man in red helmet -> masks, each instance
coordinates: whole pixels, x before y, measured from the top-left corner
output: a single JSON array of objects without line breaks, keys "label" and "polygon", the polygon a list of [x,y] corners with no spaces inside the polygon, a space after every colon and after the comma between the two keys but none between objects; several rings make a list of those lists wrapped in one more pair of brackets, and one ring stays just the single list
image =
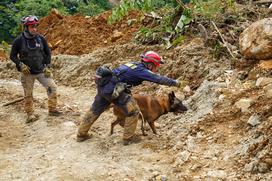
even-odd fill
[{"label": "man in red helmet", "polygon": [[39,115],[34,114],[33,105],[33,89],[34,83],[36,79],[46,88],[48,96],[48,107],[50,116],[57,116],[61,114],[57,109],[57,100],[56,85],[53,80],[52,73],[50,69],[51,57],[51,53],[45,38],[38,33],[37,29],[39,22],[37,16],[29,16],[21,18],[21,22],[25,30],[14,40],[10,54],[10,58],[16,65],[17,70],[21,72],[21,80],[24,91],[25,97],[25,111],[27,114],[26,124],[37,120]]},{"label": "man in red helmet", "polygon": [[99,67],[96,72],[97,96],[96,94],[95,99],[89,111],[84,116],[78,129],[77,137],[77,141],[80,142],[90,138],[88,131],[92,125],[98,118],[109,106],[112,103],[120,107],[126,113],[126,118],[124,127],[123,142],[124,145],[127,145],[133,141],[133,137],[135,133],[139,114],[139,108],[136,102],[131,95],[130,91],[126,87],[126,85],[133,86],[139,85],[144,81],[148,81],[164,85],[173,86],[180,86],[180,82],[176,80],[163,76],[156,74],[157,70],[163,62],[161,57],[157,53],[153,51],[149,51],[139,57],[141,57],[141,62],[132,62],[122,65],[116,69],[110,70],[106,67]]}]

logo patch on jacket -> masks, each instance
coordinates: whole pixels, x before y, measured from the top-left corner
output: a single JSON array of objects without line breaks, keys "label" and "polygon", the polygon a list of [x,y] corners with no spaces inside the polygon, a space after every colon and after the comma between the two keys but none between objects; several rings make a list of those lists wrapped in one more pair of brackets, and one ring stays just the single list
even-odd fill
[{"label": "logo patch on jacket", "polygon": [[135,64],[131,63],[125,63],[127,64],[123,64],[126,66],[132,69],[138,68],[137,67]]}]

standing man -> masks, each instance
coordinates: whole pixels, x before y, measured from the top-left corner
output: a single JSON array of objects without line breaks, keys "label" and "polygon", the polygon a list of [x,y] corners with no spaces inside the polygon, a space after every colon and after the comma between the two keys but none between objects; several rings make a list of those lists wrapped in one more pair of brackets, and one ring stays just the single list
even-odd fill
[{"label": "standing man", "polygon": [[58,116],[62,113],[57,110],[57,100],[56,85],[52,78],[52,73],[50,69],[51,57],[51,53],[49,48],[47,42],[44,37],[39,34],[37,30],[39,23],[39,19],[35,16],[28,16],[22,18],[21,22],[23,26],[23,31],[14,41],[11,51],[10,58],[16,65],[17,70],[21,72],[21,80],[24,91],[25,111],[27,115],[26,123],[29,123],[38,120],[38,115],[34,114],[33,105],[33,91],[34,83],[36,79],[45,87],[48,95],[48,108],[50,116]]},{"label": "standing man", "polygon": [[77,141],[80,142],[90,138],[88,131],[92,125],[98,118],[109,106],[112,103],[120,107],[124,111],[126,118],[124,127],[123,142],[124,145],[127,145],[131,143],[136,130],[139,113],[139,108],[136,101],[135,101],[130,92],[124,85],[128,85],[135,86],[140,85],[144,81],[148,81],[164,85],[173,86],[182,86],[180,82],[167,77],[161,76],[156,74],[157,70],[163,62],[160,56],[156,52],[152,51],[145,52],[147,53],[141,55],[141,62],[131,62],[123,65],[111,71],[103,66],[97,69],[96,76],[97,94],[93,103],[89,111],[84,116],[78,129],[77,137]]}]

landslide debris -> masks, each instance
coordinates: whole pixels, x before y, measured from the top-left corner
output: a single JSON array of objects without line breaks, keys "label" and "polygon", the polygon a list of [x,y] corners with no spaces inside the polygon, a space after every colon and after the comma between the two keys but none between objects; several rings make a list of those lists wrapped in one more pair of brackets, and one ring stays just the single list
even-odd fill
[{"label": "landslide debris", "polygon": [[[136,45],[130,42],[140,25],[136,22],[128,27],[126,20],[135,18],[135,14],[118,24],[112,26],[106,25],[106,18],[110,12],[104,13],[93,18],[78,16],[63,16],[53,12],[48,16],[41,21],[41,29],[51,45],[54,54],[53,63],[55,78],[58,84],[78,88],[78,92],[82,91],[91,90],[90,100],[95,94],[94,73],[98,66],[106,64],[113,68],[120,64],[133,60],[138,60],[141,53],[152,49],[162,55],[166,62],[161,68],[160,73],[176,79],[180,78],[189,81],[188,87],[183,90],[147,83],[133,89],[134,92],[150,94],[164,94],[173,90],[184,99],[184,103],[189,106],[189,112],[180,115],[168,114],[161,117],[156,123],[159,134],[155,135],[149,133],[149,137],[144,137],[133,152],[126,152],[130,159],[119,155],[123,150],[113,138],[103,138],[98,134],[108,132],[102,125],[96,125],[93,130],[97,139],[90,143],[98,147],[102,154],[94,156],[98,159],[107,155],[117,163],[121,160],[128,162],[134,159],[142,159],[144,163],[152,164],[158,167],[165,162],[167,167],[158,168],[159,171],[153,170],[148,170],[148,179],[153,180],[167,177],[171,180],[271,180],[272,152],[271,148],[272,120],[272,93],[271,60],[259,61],[239,59],[235,62],[231,62],[228,53],[222,50],[215,52],[216,47],[210,46],[216,44],[220,38],[218,34],[207,21],[201,21],[209,36],[208,39],[192,37],[183,44],[167,50],[161,45]],[[239,20],[232,16],[226,16],[223,22],[216,22],[225,40],[234,46],[238,46],[238,36],[241,31],[260,16],[267,16],[265,8],[251,7],[245,6]],[[11,62],[0,63],[0,79],[20,78]],[[0,91],[3,96],[7,94],[10,100],[17,96],[8,94],[9,90]],[[85,149],[80,154],[89,155],[89,146],[86,142]],[[57,146],[63,139],[63,133],[58,130],[59,142],[55,142]],[[67,101],[72,97],[77,100],[78,96],[69,95],[65,90]],[[151,153],[148,158],[140,158],[147,150]],[[106,119],[113,120],[111,112],[105,114]],[[9,111],[20,111],[21,107],[17,106]],[[69,146],[74,143],[71,137],[68,137]],[[69,120],[71,116],[63,117],[63,122]],[[74,126],[67,134],[74,134]],[[3,118],[9,117],[10,114],[5,113]],[[159,159],[153,158],[156,154],[160,156]],[[87,102],[87,96],[81,99]],[[140,164],[138,172],[142,172]],[[41,110],[45,111],[44,106],[41,106]],[[217,52],[221,56],[214,56]],[[6,125],[2,123],[3,130]],[[239,49],[234,47],[233,51]],[[162,152],[168,154],[163,156]],[[115,152],[110,151],[114,148]]]},{"label": "landslide debris", "polygon": [[50,14],[40,20],[40,26],[39,28],[41,32],[47,39],[52,50],[54,54],[62,54],[77,55],[86,54],[92,52],[93,50],[114,45],[121,45],[131,41],[134,33],[138,30],[141,25],[137,19],[140,15],[140,12],[132,11],[121,21],[111,25],[107,24],[107,20],[111,13],[112,12],[105,12],[98,15],[94,17],[84,17],[78,14],[69,16],[60,15],[56,10],[52,10]]}]

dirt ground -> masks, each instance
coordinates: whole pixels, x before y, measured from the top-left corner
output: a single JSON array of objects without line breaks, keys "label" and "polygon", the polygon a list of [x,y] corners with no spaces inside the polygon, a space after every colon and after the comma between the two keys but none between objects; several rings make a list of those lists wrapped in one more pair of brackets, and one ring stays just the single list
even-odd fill
[{"label": "dirt ground", "polygon": [[[171,158],[167,150],[158,152],[149,148],[145,148],[145,142],[151,142],[151,146],[154,141],[159,139],[159,136],[152,136],[146,137],[146,141],[139,144],[134,144],[128,147],[121,145],[122,131],[117,125],[114,135],[109,136],[110,126],[110,122],[113,118],[111,113],[104,114],[97,122],[92,129],[93,137],[91,140],[84,143],[77,143],[75,140],[77,125],[80,115],[83,111],[78,108],[88,108],[93,98],[95,92],[92,90],[87,91],[60,86],[58,90],[60,95],[60,106],[65,113],[64,116],[57,118],[47,116],[45,107],[45,90],[39,86],[35,91],[36,102],[36,112],[41,115],[40,120],[32,124],[26,125],[24,122],[25,116],[23,113],[23,108],[22,103],[7,107],[1,108],[1,143],[0,147],[1,157],[1,171],[0,169],[1,180],[101,180],[120,180],[124,178],[133,180],[153,178],[155,172],[162,173],[167,173],[169,170],[168,165]],[[1,94],[7,95],[5,100],[10,100],[21,95],[22,91],[18,81],[1,81]],[[13,89],[10,91],[6,88]],[[17,170],[16,172],[11,170]]]},{"label": "dirt ground", "polygon": [[8,58],[7,57],[6,52],[5,54],[4,50],[0,49],[0,61],[7,61]]},{"label": "dirt ground", "polygon": [[[200,38],[192,38],[185,43],[172,49],[166,50],[164,45],[143,46],[134,44],[131,40],[134,33],[140,25],[136,22],[129,27],[126,19],[122,22],[111,27],[105,24],[108,12],[94,18],[82,17],[78,15],[65,17],[53,12],[41,22],[41,29],[51,45],[54,54],[52,61],[54,72],[54,78],[58,86],[59,109],[65,113],[59,117],[50,117],[47,113],[47,100],[46,91],[37,83],[34,90],[35,112],[40,115],[40,120],[30,124],[25,124],[26,115],[24,114],[23,101],[7,106],[2,105],[23,96],[23,90],[19,80],[20,76],[11,60],[0,62],[0,145],[0,180],[86,180],[109,181],[150,181],[229,180],[233,181],[244,180],[272,180],[272,98],[271,61],[252,62],[242,59],[234,63],[224,55],[219,59],[214,58],[211,48],[207,47],[204,40]],[[97,67],[104,64],[113,68],[123,63],[133,60],[139,60],[139,55],[148,50],[155,50],[163,57],[166,62],[161,68],[159,73],[175,79],[179,79],[188,81],[188,86],[182,90],[175,88],[146,83],[132,89],[134,93],[163,96],[173,90],[189,109],[185,114],[177,114],[169,113],[160,117],[155,123],[158,132],[155,136],[147,126],[148,136],[142,136],[138,123],[137,136],[141,141],[124,147],[121,142],[123,130],[120,126],[116,126],[114,135],[109,135],[111,122],[115,119],[111,110],[107,110],[95,123],[90,131],[92,139],[79,144],[75,139],[79,122],[85,111],[89,109],[96,92],[94,80],[94,74]],[[92,32],[92,27],[98,27],[98,31]],[[113,35],[116,28],[120,33]],[[79,46],[73,46],[75,41]]]},{"label": "dirt ground", "polygon": [[140,17],[140,13],[135,11],[132,12],[121,21],[110,25],[107,23],[107,19],[111,13],[109,12],[105,12],[99,15],[94,18],[88,17],[83,17],[79,14],[71,16],[66,16],[58,14],[56,11],[52,11],[50,15],[41,19],[41,22],[39,28],[41,32],[46,38],[54,54],[62,54],[77,55],[86,54],[91,52],[95,49],[106,47],[118,44],[119,45],[124,44],[132,40],[135,32],[139,29],[141,25],[138,18],[134,19],[136,16]]},{"label": "dirt ground", "polygon": [[[141,86],[133,88],[133,92],[154,95],[164,95],[173,90],[178,97],[182,98],[189,109],[188,113],[177,115],[171,113],[162,116],[156,123],[158,135],[154,135],[151,130],[147,131],[148,136],[143,137],[138,126],[137,132],[140,142],[127,146],[122,146],[121,141],[123,129],[117,125],[113,135],[109,136],[110,124],[114,119],[112,111],[108,110],[99,118],[90,131],[94,138],[82,143],[75,142],[77,128],[80,118],[90,106],[95,94],[95,87],[92,77],[97,66],[102,63],[115,67],[120,63],[136,59],[140,52],[151,47],[130,44],[101,49],[83,56],[76,56],[60,55],[53,57],[53,66],[55,70],[55,79],[58,85],[58,89],[60,108],[65,114],[58,118],[47,116],[47,104],[45,90],[37,83],[34,93],[35,101],[35,110],[40,116],[39,120],[31,124],[24,124],[25,116],[23,109],[23,102],[19,102],[13,105],[0,107],[0,141],[0,159],[1,165],[0,170],[1,180],[164,180],[268,180],[272,179],[271,170],[271,105],[271,99],[267,99],[263,88],[255,88],[256,75],[269,75],[266,70],[257,65],[252,67],[248,72],[250,78],[242,81],[238,79],[240,70],[228,70],[228,63],[218,62],[211,58],[200,39],[194,39],[190,44],[165,52],[161,46],[152,46],[154,50],[161,52],[167,62],[160,72],[174,78],[182,78],[190,81],[190,92],[164,86],[158,86],[151,83],[145,83]],[[22,96],[23,92],[19,81],[19,75],[14,66],[9,62],[0,63],[1,77],[0,95],[4,98],[0,100],[1,105]],[[234,104],[242,98],[252,98],[254,102],[247,112],[242,112]],[[250,116],[256,114],[262,116],[262,123],[256,127],[251,127],[246,123]],[[198,55],[189,53],[196,49],[198,50]],[[178,63],[180,71],[175,72],[175,68]],[[186,62],[190,58],[190,63]]]}]

